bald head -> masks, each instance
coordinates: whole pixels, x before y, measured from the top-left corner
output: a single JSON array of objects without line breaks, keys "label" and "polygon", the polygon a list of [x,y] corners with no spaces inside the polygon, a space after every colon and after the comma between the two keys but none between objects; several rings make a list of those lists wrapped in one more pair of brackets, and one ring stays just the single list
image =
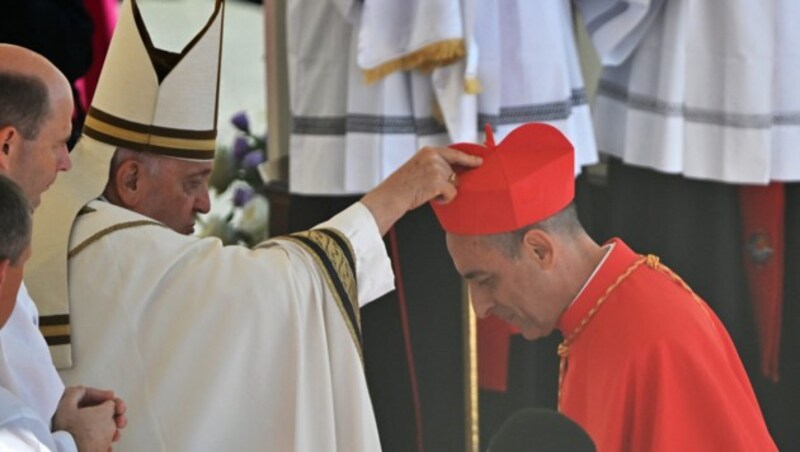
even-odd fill
[{"label": "bald head", "polygon": [[66,98],[72,100],[71,88],[66,78],[55,66],[42,56],[30,50],[10,44],[0,44],[0,127],[14,126],[27,139],[35,139],[41,125],[51,113],[51,102]]},{"label": "bald head", "polygon": [[65,76],[49,61],[35,52],[14,45],[0,44],[0,174],[4,174],[20,186],[33,206],[38,206],[42,193],[54,182],[57,172],[67,170],[71,167],[67,146],[72,130],[73,97],[71,87]]},{"label": "bald head", "polygon": [[64,75],[48,60],[39,54],[31,50],[11,44],[0,44],[0,72],[12,72],[35,77],[40,79],[49,86],[66,88],[70,92],[69,83]]}]

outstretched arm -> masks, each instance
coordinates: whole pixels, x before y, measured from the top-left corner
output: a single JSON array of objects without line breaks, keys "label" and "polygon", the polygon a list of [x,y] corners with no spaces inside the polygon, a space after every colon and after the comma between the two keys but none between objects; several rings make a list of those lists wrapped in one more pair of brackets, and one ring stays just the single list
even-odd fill
[{"label": "outstretched arm", "polygon": [[482,159],[453,149],[440,147],[424,147],[373,190],[366,194],[361,201],[370,211],[375,219],[381,235],[385,234],[399,218],[409,211],[435,198],[444,203],[450,202],[456,195],[456,185],[453,177],[453,166],[476,167],[482,163]]}]

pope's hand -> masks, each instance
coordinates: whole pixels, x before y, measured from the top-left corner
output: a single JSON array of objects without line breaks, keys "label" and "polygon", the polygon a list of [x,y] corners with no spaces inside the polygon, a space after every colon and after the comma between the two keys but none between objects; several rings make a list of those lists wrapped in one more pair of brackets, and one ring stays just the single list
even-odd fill
[{"label": "pope's hand", "polygon": [[457,188],[454,167],[477,167],[482,163],[482,159],[453,149],[441,147],[424,147],[380,184],[361,199],[362,203],[367,206],[375,218],[381,234],[385,234],[392,225],[405,213],[433,199],[445,203],[449,202],[456,196]]}]

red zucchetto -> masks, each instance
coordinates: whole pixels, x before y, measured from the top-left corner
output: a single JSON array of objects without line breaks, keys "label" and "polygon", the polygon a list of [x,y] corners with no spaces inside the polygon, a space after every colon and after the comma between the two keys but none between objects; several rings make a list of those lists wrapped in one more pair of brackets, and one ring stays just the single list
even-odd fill
[{"label": "red zucchetto", "polygon": [[574,196],[574,151],[571,143],[559,130],[552,126],[540,123],[529,123],[521,126],[509,133],[501,143],[495,145],[491,129],[487,124],[485,146],[469,143],[457,143],[449,147],[484,158],[481,167],[459,171],[457,181],[458,194],[449,204],[431,203],[440,223],[446,232],[462,235],[483,235],[507,232],[541,221],[560,211],[570,203]]}]

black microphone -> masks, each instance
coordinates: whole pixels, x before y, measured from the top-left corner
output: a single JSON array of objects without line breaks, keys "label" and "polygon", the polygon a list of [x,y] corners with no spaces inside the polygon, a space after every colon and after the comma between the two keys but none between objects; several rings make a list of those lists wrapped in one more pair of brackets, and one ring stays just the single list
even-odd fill
[{"label": "black microphone", "polygon": [[488,452],[517,452],[526,451],[549,452],[596,452],[595,444],[586,432],[575,422],[563,415],[555,411],[541,408],[529,408],[517,412],[508,418],[492,438],[489,444]]}]

